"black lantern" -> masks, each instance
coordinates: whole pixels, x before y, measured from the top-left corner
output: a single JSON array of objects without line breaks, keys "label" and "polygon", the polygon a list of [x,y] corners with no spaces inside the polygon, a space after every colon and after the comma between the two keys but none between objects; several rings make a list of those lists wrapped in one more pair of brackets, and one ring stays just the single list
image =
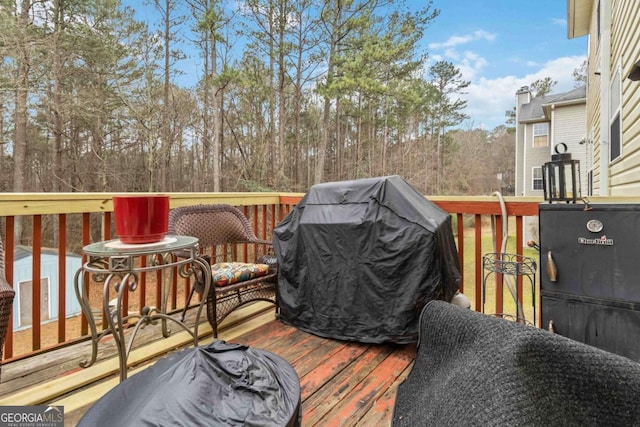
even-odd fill
[{"label": "black lantern", "polygon": [[580,176],[579,160],[571,160],[571,154],[567,152],[567,146],[563,142],[555,146],[555,154],[552,155],[552,161],[545,163],[542,167],[542,172],[544,192],[544,199],[550,202],[571,202],[575,203],[577,199],[581,197]]}]

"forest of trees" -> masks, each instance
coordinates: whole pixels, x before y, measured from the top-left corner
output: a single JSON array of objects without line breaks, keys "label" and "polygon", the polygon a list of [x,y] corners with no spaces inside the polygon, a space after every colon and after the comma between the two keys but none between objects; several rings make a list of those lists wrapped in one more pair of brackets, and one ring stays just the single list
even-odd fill
[{"label": "forest of trees", "polygon": [[[424,194],[472,195],[512,189],[514,170],[514,136],[507,124],[490,131],[473,128],[460,96],[469,84],[454,65],[443,60],[426,67],[427,52],[421,51],[429,26],[440,14],[428,0],[418,12],[394,0],[245,0],[237,3],[220,0],[153,0],[147,4],[161,17],[150,26],[135,19],[134,11],[115,0],[0,0],[0,144],[0,192],[186,191],[305,191],[314,183],[395,174],[403,176]],[[202,68],[191,72],[202,77],[193,88],[177,85],[180,59],[185,56],[184,45],[200,53]],[[230,4],[243,5],[231,11]]]}]

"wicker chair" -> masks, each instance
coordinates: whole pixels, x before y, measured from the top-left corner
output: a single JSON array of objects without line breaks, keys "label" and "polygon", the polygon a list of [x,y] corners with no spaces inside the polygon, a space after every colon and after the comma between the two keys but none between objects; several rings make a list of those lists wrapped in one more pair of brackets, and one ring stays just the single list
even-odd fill
[{"label": "wicker chair", "polygon": [[[265,265],[267,258],[276,259],[267,254],[265,248],[272,248],[270,241],[261,240],[256,237],[247,219],[239,209],[230,205],[217,204],[187,206],[171,209],[169,216],[169,235],[186,235],[199,238],[199,252],[212,266],[212,280],[207,299],[207,317],[216,338],[218,333],[218,325],[234,310],[248,303],[256,301],[268,301],[277,306],[276,289],[277,268],[274,261]],[[249,247],[249,253],[254,252],[252,260],[257,262],[236,263],[226,261],[233,260],[234,244],[256,244]],[[194,290],[201,294],[203,290],[203,281],[196,279],[189,298],[188,307]],[[231,263],[236,270],[232,272],[229,269]],[[238,274],[239,268],[243,269],[243,274]],[[260,259],[266,261],[260,264]]]},{"label": "wicker chair", "polygon": [[14,291],[6,279],[4,267],[4,250],[2,240],[0,237],[0,376],[1,374],[1,365],[5,340],[13,301],[15,293]]}]

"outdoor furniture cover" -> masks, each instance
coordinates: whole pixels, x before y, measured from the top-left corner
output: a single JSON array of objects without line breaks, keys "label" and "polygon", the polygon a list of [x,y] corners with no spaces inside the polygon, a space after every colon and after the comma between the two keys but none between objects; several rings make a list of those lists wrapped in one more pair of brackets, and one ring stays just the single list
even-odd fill
[{"label": "outdoor furniture cover", "polygon": [[303,330],[323,337],[372,343],[393,342],[403,344],[417,341],[418,320],[424,304],[433,299],[450,300],[458,289],[460,281],[459,260],[452,232],[450,215],[428,200],[398,175],[314,185],[298,204],[274,230],[273,241],[279,268],[278,284],[279,320]]},{"label": "outdoor furniture cover", "polygon": [[211,345],[183,350],[158,361],[152,366],[128,378],[98,400],[80,420],[78,426],[94,427],[105,426],[234,426],[299,426],[301,418],[300,402],[301,396],[298,376],[290,364],[280,357],[270,352],[215,340]]},{"label": "outdoor furniture cover", "polygon": [[432,301],[426,305],[421,319],[420,338],[415,361],[409,376],[398,386],[392,425],[396,427],[437,426],[639,426],[640,419],[640,364],[632,360],[538,328],[483,314],[440,301]]}]

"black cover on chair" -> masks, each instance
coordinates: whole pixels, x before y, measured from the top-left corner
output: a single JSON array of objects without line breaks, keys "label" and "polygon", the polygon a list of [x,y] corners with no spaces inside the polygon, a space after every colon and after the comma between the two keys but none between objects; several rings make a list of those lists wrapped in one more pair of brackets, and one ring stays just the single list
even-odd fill
[{"label": "black cover on chair", "polygon": [[399,386],[394,409],[393,426],[438,425],[443,426],[587,426],[640,425],[640,364],[631,360],[543,330],[478,313],[439,301],[431,301],[425,308],[421,318],[420,339],[415,363],[407,379]]},{"label": "black cover on chair", "polygon": [[376,343],[389,342],[408,343],[417,341],[420,312],[425,304],[432,299],[450,300],[458,289],[460,281],[459,261],[451,226],[450,215],[428,200],[399,176],[315,184],[287,217],[274,229],[273,242],[278,261],[278,294],[281,320],[301,329],[324,337]]},{"label": "black cover on chair", "polygon": [[214,341],[210,346],[187,349],[160,360],[154,365],[139,373],[128,378],[96,402],[82,418],[77,426],[97,427],[102,426],[233,426],[297,426],[300,422],[300,384],[296,373],[286,361],[273,353],[236,344],[229,344],[223,341]]}]

